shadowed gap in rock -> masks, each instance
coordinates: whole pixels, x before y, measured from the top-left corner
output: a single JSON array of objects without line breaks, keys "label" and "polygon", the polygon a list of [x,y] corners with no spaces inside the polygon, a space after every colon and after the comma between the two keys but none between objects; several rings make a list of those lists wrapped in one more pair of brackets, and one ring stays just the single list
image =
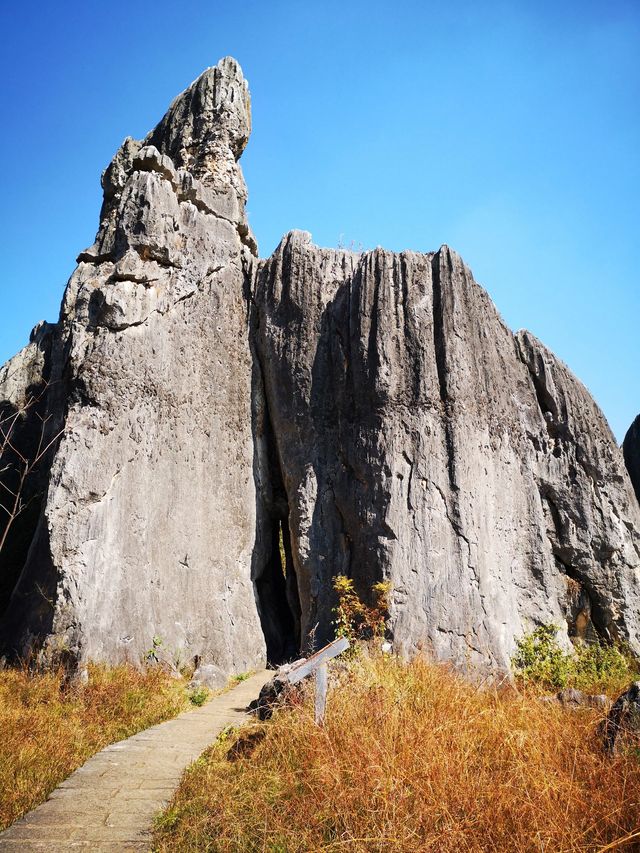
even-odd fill
[{"label": "shadowed gap in rock", "polygon": [[[3,490],[4,501],[13,494],[20,494],[20,507],[6,531],[8,513],[4,513],[0,530],[7,535],[3,538],[0,556],[0,655],[12,660],[28,661],[39,651],[43,640],[51,634],[57,594],[58,574],[52,561],[48,526],[44,514],[51,467],[62,433],[67,408],[68,382],[63,370],[67,363],[65,347],[57,335],[58,325],[42,322],[31,333],[31,344],[37,345],[43,360],[38,379],[24,390],[22,406],[17,409],[4,402],[0,417],[4,419],[17,411],[21,416],[10,424],[10,447],[4,442],[0,470],[0,481],[9,487]],[[28,469],[23,482],[21,476],[27,465]]]},{"label": "shadowed gap in rock", "polygon": [[51,429],[47,419],[47,381],[39,385],[30,386],[25,393],[25,404],[23,410],[7,403],[0,405],[0,440],[2,445],[0,455],[0,615],[5,611],[26,561],[40,517],[53,452],[53,448],[39,457],[47,447],[52,437]]},{"label": "shadowed gap in rock", "polygon": [[274,519],[271,528],[271,550],[262,573],[255,581],[261,622],[267,648],[268,665],[277,666],[298,656],[300,649],[300,606],[296,575],[292,560],[289,529],[287,519]]},{"label": "shadowed gap in rock", "polygon": [[289,504],[281,467],[281,463],[265,390],[264,376],[256,349],[252,347],[254,360],[252,379],[252,428],[254,443],[254,480],[256,488],[256,538],[252,560],[252,575],[256,603],[267,650],[267,661],[270,666],[277,666],[299,656],[301,644],[301,606],[296,573],[292,553],[289,519]]}]

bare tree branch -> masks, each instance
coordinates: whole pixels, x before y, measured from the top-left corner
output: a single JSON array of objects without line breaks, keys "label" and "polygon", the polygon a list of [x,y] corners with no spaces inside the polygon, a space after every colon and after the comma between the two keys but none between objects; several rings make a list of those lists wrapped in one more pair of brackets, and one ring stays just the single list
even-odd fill
[{"label": "bare tree branch", "polygon": [[[0,487],[12,498],[0,504],[0,508],[8,516],[0,537],[0,555],[5,547],[10,532],[17,518],[38,498],[38,494],[25,495],[25,485],[39,464],[60,438],[64,430],[60,430],[51,438],[47,434],[52,415],[43,416],[37,409],[38,404],[43,401],[50,385],[47,381],[39,392],[31,394],[17,410],[0,418],[0,475],[10,478],[10,485],[4,481],[0,481]],[[21,420],[33,413],[40,423],[35,450],[30,452],[17,446],[17,427]]]}]

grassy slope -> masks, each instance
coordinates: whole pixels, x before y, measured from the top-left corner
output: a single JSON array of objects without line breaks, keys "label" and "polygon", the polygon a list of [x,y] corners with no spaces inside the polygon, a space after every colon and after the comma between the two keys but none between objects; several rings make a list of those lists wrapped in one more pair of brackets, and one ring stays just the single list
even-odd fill
[{"label": "grassy slope", "polygon": [[226,755],[238,734],[216,744],[188,771],[174,800],[157,825],[156,850],[267,851],[274,853],[301,851],[435,851],[442,853],[469,851],[582,851],[640,849],[640,761],[635,753],[609,760],[602,754],[595,732],[603,712],[589,709],[570,711],[538,701],[536,693],[474,688],[442,667],[418,660],[408,666],[385,659],[354,663],[352,678],[330,693],[326,727],[314,727],[310,702],[276,714],[270,724],[251,726],[266,733],[251,754],[230,761]]},{"label": "grassy slope", "polygon": [[57,785],[90,756],[108,744],[175,715],[188,705],[183,682],[170,677],[159,668],[141,672],[126,666],[113,668],[90,667],[88,684],[64,690],[62,672],[34,676],[23,670],[0,671],[0,830],[43,800]]}]

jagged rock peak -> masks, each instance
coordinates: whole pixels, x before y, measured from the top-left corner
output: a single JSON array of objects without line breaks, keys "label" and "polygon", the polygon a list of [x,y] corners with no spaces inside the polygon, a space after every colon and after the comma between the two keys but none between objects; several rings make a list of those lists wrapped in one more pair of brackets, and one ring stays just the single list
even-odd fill
[{"label": "jagged rock peak", "polygon": [[251,109],[248,85],[237,62],[231,57],[225,57],[215,66],[207,69],[183,92],[172,103],[168,111],[157,126],[145,139],[143,144],[153,145],[161,152],[170,156],[176,166],[185,168],[201,179],[214,169],[221,150],[226,146],[238,160],[245,148],[251,131]]},{"label": "jagged rock peak", "polygon": [[[247,189],[238,161],[248,141],[251,128],[251,112],[248,85],[237,62],[228,56],[216,65],[204,71],[187,89],[177,96],[157,126],[142,141],[127,137],[102,175],[103,198],[99,231],[93,246],[79,256],[79,260],[113,260],[131,241],[122,238],[121,220],[130,218],[132,209],[142,207],[141,193],[148,197],[156,188],[131,186],[135,173],[150,173],[158,175],[168,182],[179,202],[189,202],[202,211],[234,223],[242,242],[257,256],[257,246],[245,216]],[[156,207],[159,201],[147,197],[147,208]]]},{"label": "jagged rock peak", "polygon": [[304,232],[291,232],[270,258],[255,264],[253,342],[263,381],[272,447],[264,456],[278,461],[269,476],[290,503],[277,511],[288,520],[303,634],[318,623],[320,639],[331,623],[331,572],[349,575],[362,592],[382,578],[391,581],[394,642],[410,653],[423,646],[462,665],[508,667],[513,640],[533,624],[566,622],[568,635],[621,639],[640,652],[638,629],[640,517],[618,448],[603,415],[585,388],[558,359],[528,332],[512,335],[458,254],[444,245],[435,253],[373,251],[359,255],[316,247]]}]

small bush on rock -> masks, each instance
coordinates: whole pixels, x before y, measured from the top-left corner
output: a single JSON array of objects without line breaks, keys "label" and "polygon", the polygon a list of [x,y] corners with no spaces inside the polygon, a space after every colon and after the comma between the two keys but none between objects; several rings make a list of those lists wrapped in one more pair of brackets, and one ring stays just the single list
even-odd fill
[{"label": "small bush on rock", "polygon": [[561,689],[567,686],[570,674],[570,657],[560,646],[557,640],[557,625],[541,625],[532,632],[526,634],[517,641],[517,650],[512,659],[512,664],[515,674],[524,681],[539,684],[550,688]]},{"label": "small bush on rock", "polygon": [[334,580],[333,586],[338,598],[338,605],[334,608],[336,636],[345,637],[353,641],[385,636],[388,613],[391,584],[387,582],[380,582],[373,585],[372,590],[375,601],[374,607],[368,607],[363,603],[355,590],[353,580],[343,575],[337,575]]},{"label": "small bush on rock", "polygon": [[626,686],[634,677],[634,666],[630,659],[619,647],[598,642],[589,644],[581,643],[571,652],[565,651],[557,641],[558,625],[539,625],[533,632],[526,634],[517,641],[517,650],[511,661],[515,675],[524,682],[538,685],[550,689],[562,689],[569,687],[595,691],[614,692]]},{"label": "small bush on rock", "polygon": [[200,707],[205,704],[209,696],[209,690],[203,686],[198,686],[191,689],[188,693],[188,697],[191,704],[197,707]]}]

